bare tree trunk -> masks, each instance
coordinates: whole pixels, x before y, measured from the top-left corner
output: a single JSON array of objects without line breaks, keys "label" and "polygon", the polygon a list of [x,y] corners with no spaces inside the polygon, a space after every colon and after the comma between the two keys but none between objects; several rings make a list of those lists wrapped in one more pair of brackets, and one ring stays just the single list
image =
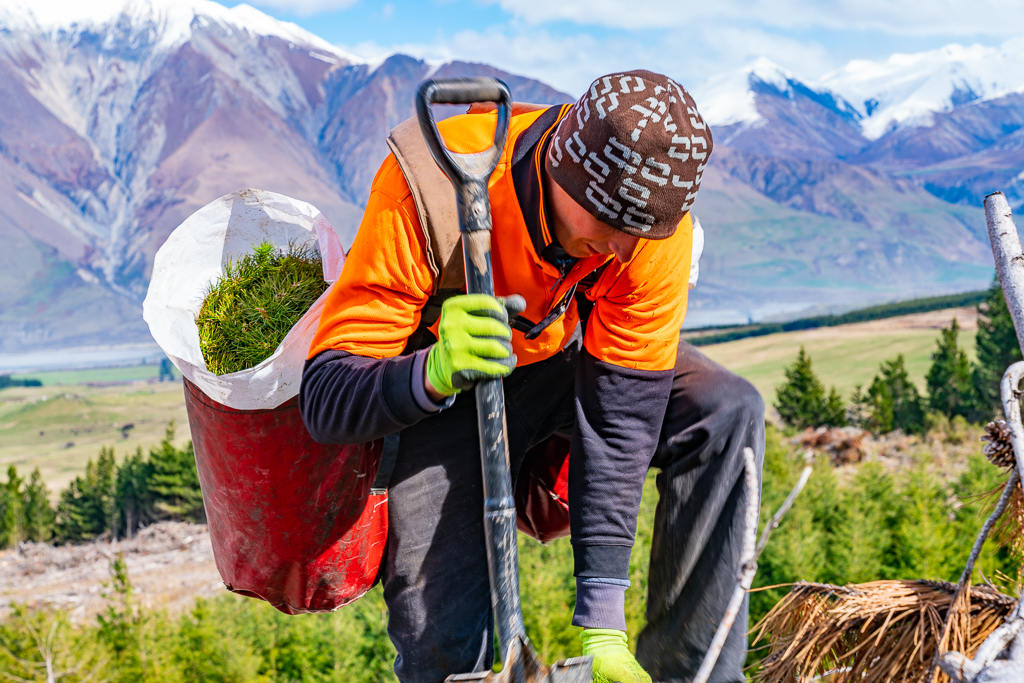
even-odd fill
[{"label": "bare tree trunk", "polygon": [[[938,659],[938,666],[956,683],[1018,683],[1024,679],[1024,619],[1021,615],[1023,596],[1004,623],[983,642],[973,660],[958,651],[943,652]],[[986,220],[998,274],[1020,346],[1024,350],[1024,252],[1005,197],[999,191],[985,198]],[[1024,474],[1024,424],[1022,424],[1019,387],[1024,376],[1024,362],[1018,362],[1007,368],[1001,383],[1001,393],[1005,416],[1015,457],[1016,474],[1011,477],[1007,490]]]}]

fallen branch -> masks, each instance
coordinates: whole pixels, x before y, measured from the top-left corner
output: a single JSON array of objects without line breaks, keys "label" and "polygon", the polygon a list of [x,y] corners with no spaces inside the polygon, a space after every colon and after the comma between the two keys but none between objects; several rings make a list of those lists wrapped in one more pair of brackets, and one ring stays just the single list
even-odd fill
[{"label": "fallen branch", "polygon": [[[769,612],[755,628],[754,642],[771,633],[771,648],[755,678],[759,683],[789,683],[812,680],[829,672],[831,683],[885,683],[927,680],[934,652],[941,635],[943,619],[951,607],[956,585],[948,582],[917,580],[886,580],[846,586],[801,582]],[[968,591],[971,619],[970,648],[977,648],[985,638],[998,629],[1015,605],[1015,599],[998,592],[990,586],[973,586]]]},{"label": "fallen branch", "polygon": [[930,679],[933,683],[938,680],[940,660],[947,650],[951,632],[955,626],[958,637],[954,646],[955,649],[965,649],[969,630],[969,613],[966,628],[961,627],[959,619],[965,612],[966,592],[970,590],[971,577],[977,560],[980,555],[984,543],[995,524],[1004,513],[1020,479],[1015,469],[1006,484],[996,507],[981,529],[975,541],[965,567],[960,578],[950,607],[945,618],[942,632],[933,661],[933,670]]},{"label": "fallen branch", "polygon": [[778,510],[765,527],[758,542],[754,545],[760,506],[759,485],[756,465],[752,449],[744,448],[744,467],[745,483],[748,495],[746,514],[746,524],[741,567],[736,586],[725,613],[702,663],[692,683],[707,683],[737,617],[744,598],[750,589],[757,567],[757,561],[767,544],[770,534],[778,525],[806,484],[812,471],[813,452],[809,450],[804,453],[805,465],[797,483]]},{"label": "fallen branch", "polygon": [[[1022,596],[1003,625],[989,636],[979,648],[973,660],[959,650],[942,653],[937,665],[956,683],[1007,683],[1024,680],[1024,620],[1021,613],[1024,596]],[[998,275],[1017,336],[1019,345],[1024,350],[1024,255],[1016,228],[1012,220],[1010,209],[1002,193],[996,192],[985,198],[986,220]],[[1008,367],[1001,381],[1001,393],[1006,423],[1016,462],[1011,481],[1024,479],[1024,464],[1021,459],[1024,449],[1024,426],[1021,421],[1019,386],[1024,375],[1024,362],[1018,362]],[[1009,484],[1006,491],[1013,491]],[[1004,492],[1003,498],[1010,497]]]},{"label": "fallen branch", "polygon": [[736,586],[725,613],[701,665],[692,683],[707,683],[737,616],[747,591],[750,587],[757,568],[755,549],[756,531],[760,506],[758,473],[753,450],[747,446],[743,451],[744,459],[744,477],[747,494],[747,505],[745,517],[746,525],[743,541],[742,560],[741,567]]},{"label": "fallen branch", "polygon": [[795,500],[806,484],[813,470],[813,451],[809,450],[804,453],[805,466],[797,483],[778,510],[764,528],[756,548],[754,556],[755,561],[759,558],[766,546],[772,531],[779,526],[780,521],[792,506]]}]

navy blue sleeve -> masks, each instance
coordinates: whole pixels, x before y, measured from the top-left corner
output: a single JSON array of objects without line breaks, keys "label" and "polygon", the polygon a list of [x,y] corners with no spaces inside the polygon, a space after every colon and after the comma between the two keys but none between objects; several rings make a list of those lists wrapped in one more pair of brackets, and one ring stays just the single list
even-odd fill
[{"label": "navy blue sleeve", "polygon": [[432,404],[422,388],[423,365],[429,348],[411,355],[382,359],[368,358],[337,350],[327,350],[306,361],[302,375],[299,397],[300,413],[311,436],[320,443],[356,444],[372,441],[410,426],[450,404],[453,397],[444,404]]},{"label": "navy blue sleeve", "polygon": [[672,385],[674,370],[648,371],[625,368],[600,361],[583,349],[576,374],[576,427],[572,440],[569,463],[569,512],[576,576],[583,578],[628,579],[629,557],[633,545],[643,484],[657,445]]}]

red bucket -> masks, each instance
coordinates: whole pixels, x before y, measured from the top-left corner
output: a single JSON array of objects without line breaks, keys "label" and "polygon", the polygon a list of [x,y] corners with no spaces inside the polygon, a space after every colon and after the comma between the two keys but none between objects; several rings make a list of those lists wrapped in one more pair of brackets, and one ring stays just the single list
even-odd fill
[{"label": "red bucket", "polygon": [[297,396],[271,410],[235,410],[213,400],[186,379],[184,392],[198,470],[217,568],[229,591],[262,599],[288,614],[332,611],[361,597],[375,582],[388,534],[387,494],[370,495],[381,453],[382,441],[359,445],[325,445],[315,442],[306,430],[299,411]]}]

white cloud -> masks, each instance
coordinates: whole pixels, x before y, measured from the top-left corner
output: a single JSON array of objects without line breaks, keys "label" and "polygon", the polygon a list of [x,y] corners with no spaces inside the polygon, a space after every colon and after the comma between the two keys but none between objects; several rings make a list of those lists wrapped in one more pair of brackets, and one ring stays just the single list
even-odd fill
[{"label": "white cloud", "polygon": [[348,9],[356,4],[359,0],[248,0],[248,3],[258,7],[284,11],[305,17]]},{"label": "white cloud", "polygon": [[[1016,0],[866,0],[774,0],[770,2],[753,2],[749,0],[687,0],[558,0],[483,0],[491,4],[497,4],[513,16],[535,25],[555,21],[628,29],[673,27],[682,29],[707,20],[720,22],[735,21],[785,29],[827,28],[838,30],[864,29],[881,31],[895,35],[994,36],[1009,36],[1018,34],[1024,24],[1024,4]],[[688,38],[685,32],[679,38]]]},{"label": "white cloud", "polygon": [[728,26],[704,30],[683,40],[670,31],[654,39],[642,39],[618,33],[605,40],[583,32],[565,36],[552,34],[544,28],[503,25],[480,31],[465,30],[429,43],[409,43],[386,46],[373,42],[345,46],[346,50],[372,61],[390,53],[398,52],[432,60],[446,61],[455,59],[484,62],[514,73],[534,77],[576,97],[597,77],[614,71],[646,69],[667,74],[689,88],[699,86],[710,76],[748,64],[759,57],[766,57],[804,78],[813,78],[839,66],[822,46],[752,29],[741,29]]}]

